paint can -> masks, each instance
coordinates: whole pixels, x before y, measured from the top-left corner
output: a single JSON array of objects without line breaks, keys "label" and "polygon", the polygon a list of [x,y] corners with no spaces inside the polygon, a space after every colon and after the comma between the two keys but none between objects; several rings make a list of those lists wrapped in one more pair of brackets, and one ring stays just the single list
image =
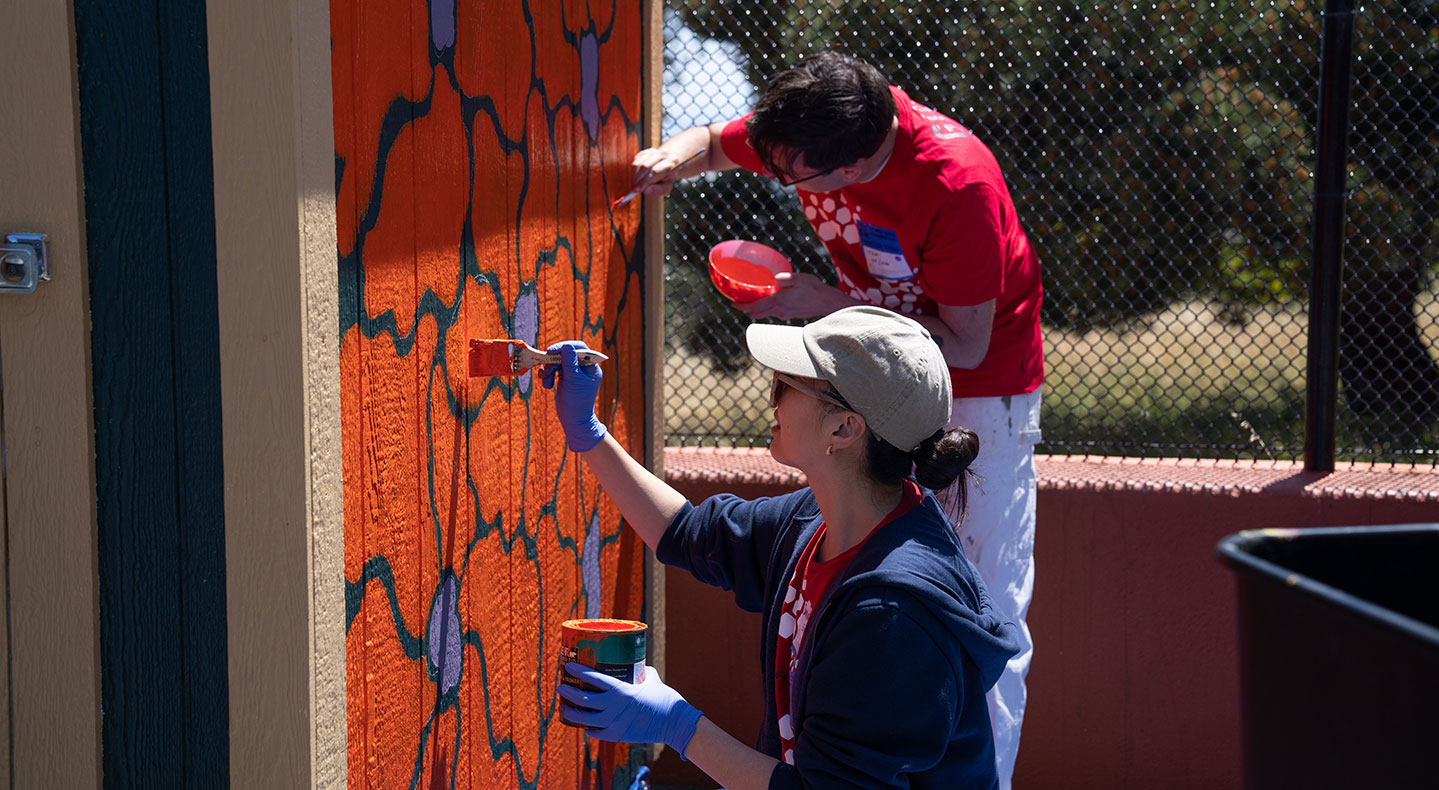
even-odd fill
[{"label": "paint can", "polygon": [[[646,652],[648,624],[639,621],[610,619],[575,619],[561,623],[561,644],[559,654],[560,679],[562,683],[588,690],[599,690],[587,686],[564,671],[565,664],[575,662],[630,684],[640,682],[643,678]],[[560,716],[561,722],[577,727]]]}]

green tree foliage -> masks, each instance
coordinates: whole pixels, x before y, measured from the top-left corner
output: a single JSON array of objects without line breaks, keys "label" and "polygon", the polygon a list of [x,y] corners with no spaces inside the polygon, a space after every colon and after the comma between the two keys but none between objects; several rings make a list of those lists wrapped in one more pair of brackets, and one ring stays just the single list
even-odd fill
[{"label": "green tree foliage", "polygon": [[[1045,273],[1045,321],[1054,326],[1082,329],[1124,322],[1197,294],[1228,300],[1241,319],[1246,305],[1307,299],[1313,202],[1314,135],[1323,9],[1315,0],[1284,2],[1125,2],[1099,4],[1037,0],[941,3],[867,0],[679,0],[671,6],[690,29],[737,44],[747,57],[747,75],[756,87],[809,51],[831,45],[871,61],[916,98],[973,127],[999,157],[1027,230],[1041,255]],[[1390,384],[1397,379],[1439,402],[1439,373],[1419,340],[1412,308],[1436,267],[1434,206],[1439,193],[1439,5],[1429,0],[1379,0],[1365,4],[1356,22],[1345,314],[1345,385],[1356,412],[1371,411],[1398,394]]]}]

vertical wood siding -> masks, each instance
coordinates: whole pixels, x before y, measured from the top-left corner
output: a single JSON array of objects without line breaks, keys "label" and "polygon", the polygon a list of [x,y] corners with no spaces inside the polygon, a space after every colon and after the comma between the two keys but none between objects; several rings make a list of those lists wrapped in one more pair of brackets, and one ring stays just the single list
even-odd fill
[{"label": "vertical wood siding", "polygon": [[610,203],[628,189],[630,160],[638,145],[642,42],[639,0],[606,3],[449,0],[331,0],[338,225],[345,516],[346,644],[350,787],[355,788],[513,788],[628,787],[641,750],[597,744],[558,722],[554,693],[559,622],[577,616],[641,617],[642,549],[574,454],[567,453],[549,393],[532,376],[469,379],[464,365],[468,339],[513,337],[538,346],[576,337],[610,355],[598,404],[602,419],[634,455],[643,452],[643,405],[638,201],[612,213]]}]

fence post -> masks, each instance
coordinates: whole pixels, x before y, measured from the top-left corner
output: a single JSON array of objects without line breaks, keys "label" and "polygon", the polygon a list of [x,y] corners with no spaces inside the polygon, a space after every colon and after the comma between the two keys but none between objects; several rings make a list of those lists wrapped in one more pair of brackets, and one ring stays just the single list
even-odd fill
[{"label": "fence post", "polygon": [[1335,464],[1335,426],[1338,380],[1337,367],[1345,219],[1349,104],[1354,24],[1354,0],[1326,0],[1324,14],[1318,96],[1317,154],[1306,388],[1305,469],[1311,472],[1333,472]]}]

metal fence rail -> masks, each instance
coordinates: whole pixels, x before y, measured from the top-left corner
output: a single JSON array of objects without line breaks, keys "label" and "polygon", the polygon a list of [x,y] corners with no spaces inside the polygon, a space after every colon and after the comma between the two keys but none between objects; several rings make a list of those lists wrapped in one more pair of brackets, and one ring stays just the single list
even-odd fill
[{"label": "metal fence rail", "polygon": [[[1082,4],[1073,2],[874,2],[854,0],[672,0],[666,15],[666,133],[745,113],[768,78],[819,46],[834,46],[871,61],[915,98],[967,124],[996,153],[1044,271],[1046,364],[1043,452],[1296,459],[1303,457],[1308,282],[1312,254],[1314,133],[1322,7],[1316,2]],[[1338,452],[1341,459],[1434,463],[1439,452],[1439,150],[1439,4],[1428,0],[1384,0],[1361,5],[1356,23],[1345,258],[1339,358]],[[786,252],[798,270],[834,277],[791,192],[753,174],[734,172],[692,180],[676,189],[667,207],[667,435],[669,444],[762,444],[769,432],[760,372],[750,368],[741,337],[746,319],[714,291],[704,267],[709,246],[729,238],[757,239]]]}]

